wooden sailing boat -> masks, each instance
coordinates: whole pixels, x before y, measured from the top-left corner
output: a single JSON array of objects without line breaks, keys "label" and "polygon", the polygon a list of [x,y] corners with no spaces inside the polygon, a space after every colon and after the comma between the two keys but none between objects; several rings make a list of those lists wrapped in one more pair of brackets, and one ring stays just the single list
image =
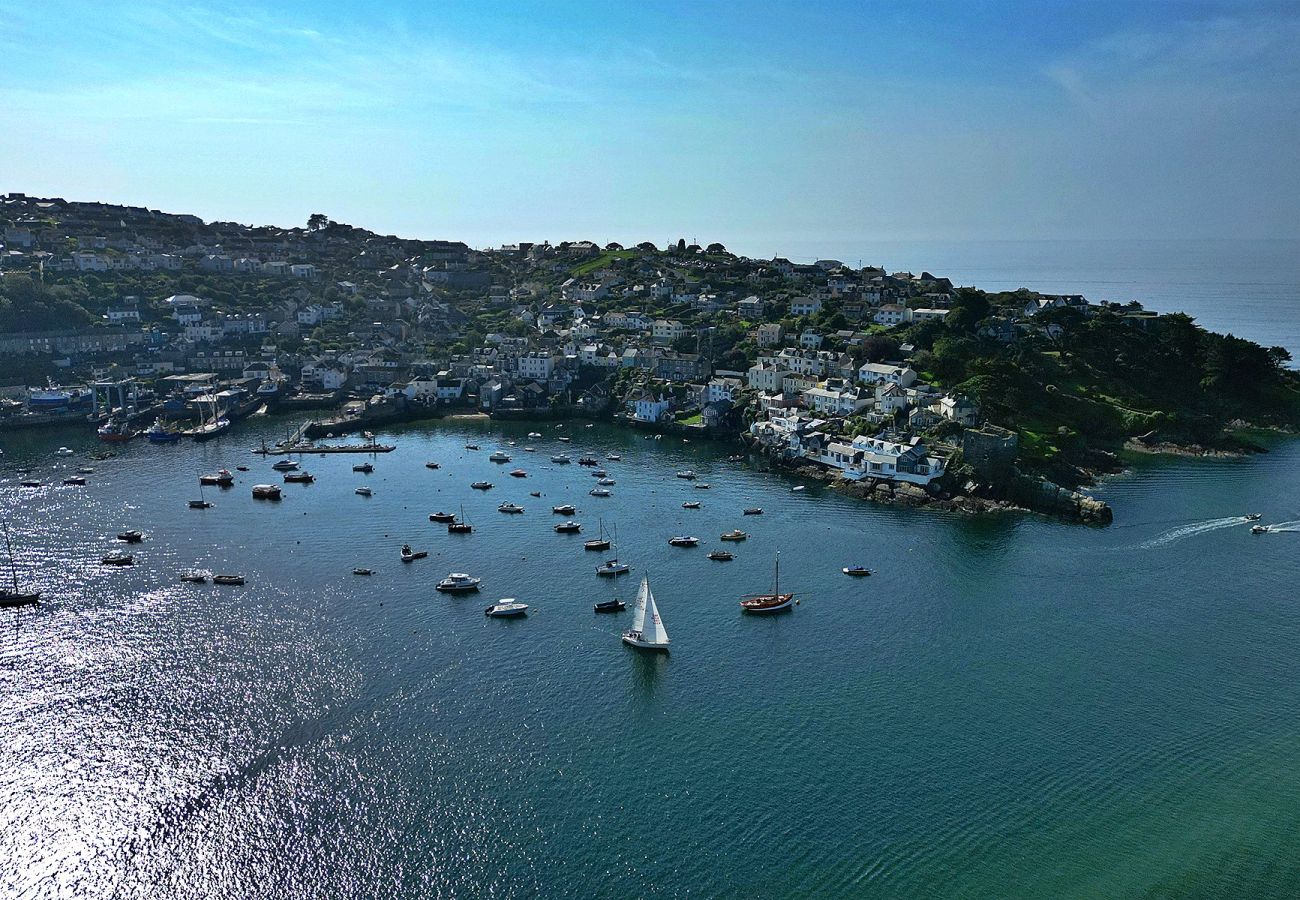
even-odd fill
[{"label": "wooden sailing boat", "polygon": [[648,577],[644,577],[637,596],[634,616],[633,629],[621,635],[623,642],[631,646],[646,649],[668,651],[670,640],[659,615],[653,594],[648,583]]},{"label": "wooden sailing boat", "polygon": [[0,607],[16,607],[26,605],[39,604],[40,592],[25,592],[20,590],[17,577],[16,561],[12,549],[7,520],[4,525],[6,545],[10,564],[13,583],[13,589],[0,588]]},{"label": "wooden sailing boat", "polygon": [[769,594],[763,594],[749,595],[740,601],[740,606],[744,612],[758,614],[766,614],[780,612],[792,608],[794,601],[794,593],[780,594],[779,589],[779,553],[776,559],[773,591]]}]

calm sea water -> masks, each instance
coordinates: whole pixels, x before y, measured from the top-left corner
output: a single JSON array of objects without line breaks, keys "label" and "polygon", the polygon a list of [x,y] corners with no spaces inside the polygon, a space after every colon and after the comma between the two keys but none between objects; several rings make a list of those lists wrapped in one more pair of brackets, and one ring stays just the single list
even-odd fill
[{"label": "calm sea water", "polygon": [[[0,614],[0,889],[4,897],[715,896],[1296,896],[1300,887],[1300,602],[1300,529],[1253,537],[1239,515],[1256,510],[1272,523],[1300,520],[1300,441],[1251,460],[1148,463],[1099,491],[1117,508],[1114,527],[1093,530],[1031,517],[974,519],[867,505],[725,461],[728,448],[598,427],[578,430],[569,451],[619,452],[612,499],[591,499],[588,469],[552,466],[556,429],[505,467],[488,462],[488,452],[534,427],[465,422],[401,431],[370,477],[352,473],[347,455],[306,460],[318,483],[288,486],[282,504],[252,502],[249,484],[278,478],[246,448],[283,432],[284,422],[245,423],[218,443],[161,448],[133,443],[81,487],[18,488],[13,467],[26,463],[44,480],[82,461],[54,457],[55,446],[98,449],[84,434],[5,436],[0,504],[18,539],[18,567],[49,596],[40,610]],[[617,524],[620,555],[650,577],[674,647],[670,657],[644,656],[618,642],[631,616],[595,616],[590,605],[611,594],[580,538],[553,534],[550,505],[572,500],[588,533]],[[742,618],[738,595],[767,588],[779,550],[783,585],[800,592],[801,606],[781,618]],[[251,465],[207,512],[186,509],[200,471]],[[97,562],[127,526],[148,532],[133,569],[105,569]],[[484,577],[481,596],[447,598],[432,587],[450,569]],[[181,585],[176,576],[191,568],[246,574],[245,588]],[[450,537],[426,515],[463,504],[477,532]],[[487,620],[482,607],[509,595],[533,604],[526,621]],[[731,564],[704,558],[724,529],[751,530]],[[878,570],[870,579],[846,579],[838,569],[861,561]],[[693,551],[665,545],[679,531],[706,539]],[[431,554],[410,566],[397,561],[403,541]],[[672,477],[682,467],[700,471],[708,492]],[[494,511],[507,498],[527,507],[520,517]],[[481,477],[498,485],[485,495],[468,487]],[[616,589],[630,600],[637,582],[625,577]]]},{"label": "calm sea water", "polygon": [[836,258],[852,265],[862,263],[884,265],[891,271],[928,271],[951,278],[954,282],[996,291],[1025,287],[1039,291],[1081,293],[1095,301],[1139,301],[1154,311],[1188,313],[1209,330],[1234,333],[1267,346],[1284,346],[1300,364],[1300,240],[1138,241],[1042,241],[1026,241],[793,243],[780,249],[793,259]]}]

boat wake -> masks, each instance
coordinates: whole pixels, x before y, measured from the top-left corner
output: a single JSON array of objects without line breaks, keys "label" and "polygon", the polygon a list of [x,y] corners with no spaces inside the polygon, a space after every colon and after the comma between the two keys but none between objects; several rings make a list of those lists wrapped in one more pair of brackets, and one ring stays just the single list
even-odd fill
[{"label": "boat wake", "polygon": [[1231,516],[1184,525],[1168,530],[1153,538],[1139,545],[1137,549],[1153,549],[1167,545],[1183,539],[1200,535],[1223,529],[1241,525],[1249,521],[1245,516]]},{"label": "boat wake", "polygon": [[1267,534],[1285,532],[1293,533],[1300,532],[1300,520],[1290,521],[1267,525]]}]

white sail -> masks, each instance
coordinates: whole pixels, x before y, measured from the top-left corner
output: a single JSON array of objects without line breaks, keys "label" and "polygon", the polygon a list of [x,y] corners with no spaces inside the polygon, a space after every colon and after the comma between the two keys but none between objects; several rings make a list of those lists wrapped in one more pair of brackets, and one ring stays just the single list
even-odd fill
[{"label": "white sail", "polygon": [[647,600],[649,593],[648,578],[643,578],[636,600],[632,632],[642,632],[647,618],[646,614]]},{"label": "white sail", "polygon": [[642,634],[642,639],[648,643],[657,644],[667,644],[669,640],[667,633],[659,616],[653,594],[649,588],[647,579],[645,586],[646,601],[645,606],[646,611],[644,623],[641,628]]}]

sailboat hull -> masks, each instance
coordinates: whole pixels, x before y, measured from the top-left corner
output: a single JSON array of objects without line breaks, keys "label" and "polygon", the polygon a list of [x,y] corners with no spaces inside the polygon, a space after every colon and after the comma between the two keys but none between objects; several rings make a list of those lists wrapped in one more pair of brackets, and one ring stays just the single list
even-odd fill
[{"label": "sailboat hull", "polygon": [[9,591],[0,591],[0,608],[4,608],[17,607],[27,605],[39,605],[40,592],[32,592],[26,593]]},{"label": "sailboat hull", "polygon": [[741,601],[740,606],[745,613],[759,615],[772,614],[787,611],[793,608],[794,594],[783,595],[758,597]]},{"label": "sailboat hull", "polygon": [[663,652],[667,653],[669,650],[669,642],[656,643],[648,642],[630,633],[625,633],[622,637],[623,642],[628,645],[640,649]]}]

